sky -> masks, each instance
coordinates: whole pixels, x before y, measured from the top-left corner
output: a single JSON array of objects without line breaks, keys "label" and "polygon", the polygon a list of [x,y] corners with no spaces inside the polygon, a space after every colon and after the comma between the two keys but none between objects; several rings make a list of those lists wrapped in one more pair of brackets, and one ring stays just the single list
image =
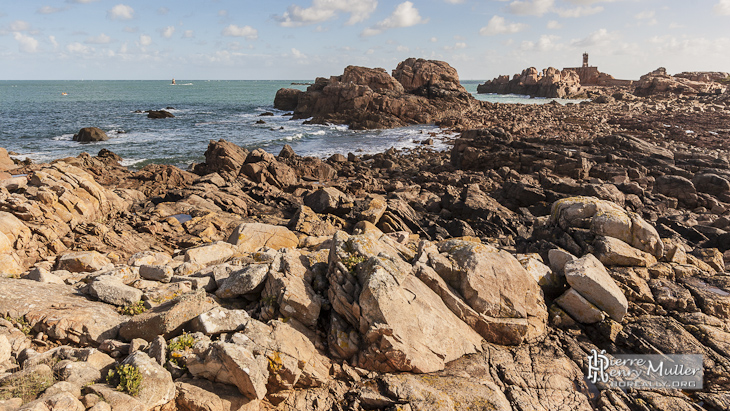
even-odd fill
[{"label": "sky", "polygon": [[58,80],[233,79],[311,79],[341,74],[348,64],[391,70],[408,57],[444,60],[456,68],[462,80],[482,80],[517,73],[528,67],[572,67],[581,65],[583,51],[590,54],[590,64],[617,78],[634,79],[661,66],[671,73],[686,71],[730,71],[730,0],[410,0],[406,1],[362,0],[145,0],[0,0],[0,80]]}]

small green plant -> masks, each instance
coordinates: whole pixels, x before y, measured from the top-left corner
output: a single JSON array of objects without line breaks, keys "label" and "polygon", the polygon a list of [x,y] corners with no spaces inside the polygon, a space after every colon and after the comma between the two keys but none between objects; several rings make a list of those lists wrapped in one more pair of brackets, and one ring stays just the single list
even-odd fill
[{"label": "small green plant", "polygon": [[10,322],[21,331],[25,334],[29,335],[32,329],[32,327],[24,317],[13,318],[6,315],[4,319]]},{"label": "small green plant", "polygon": [[137,396],[141,389],[142,380],[143,378],[141,373],[137,367],[128,364],[117,365],[114,370],[110,370],[106,378],[107,383],[111,385],[116,385],[116,389],[127,393],[132,396]]},{"label": "small green plant", "polygon": [[267,306],[276,308],[277,302],[277,297],[273,295],[269,295],[269,296],[264,297],[260,300],[264,306]]},{"label": "small green plant", "polygon": [[195,337],[191,334],[183,331],[183,334],[169,342],[168,349],[170,352],[177,351],[183,351],[192,348],[196,341]]},{"label": "small green plant", "polygon": [[139,301],[119,308],[118,310],[120,314],[134,316],[145,312],[146,308],[143,301]]},{"label": "small green plant", "polygon": [[363,256],[352,254],[351,254],[346,257],[342,259],[342,262],[345,267],[351,272],[353,272],[356,266],[366,260],[367,259]]}]

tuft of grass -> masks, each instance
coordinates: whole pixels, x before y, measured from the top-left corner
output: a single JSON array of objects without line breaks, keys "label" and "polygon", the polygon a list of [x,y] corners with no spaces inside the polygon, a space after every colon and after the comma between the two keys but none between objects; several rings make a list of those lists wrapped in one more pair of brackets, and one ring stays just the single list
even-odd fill
[{"label": "tuft of grass", "polygon": [[342,262],[345,267],[352,273],[357,265],[365,261],[367,259],[363,256],[355,255],[356,254],[351,254],[346,257],[342,259]]},{"label": "tuft of grass", "polygon": [[119,391],[125,392],[132,396],[137,396],[140,391],[143,378],[141,373],[137,367],[129,364],[122,364],[124,365],[119,365],[113,370],[109,370],[106,380],[110,385],[116,385],[116,389]]},{"label": "tuft of grass", "polygon": [[36,399],[41,393],[54,384],[55,381],[52,376],[37,374],[28,374],[19,379],[11,378],[6,385],[0,386],[0,400],[7,400],[13,398],[21,398],[24,404]]},{"label": "tuft of grass", "polygon": [[120,314],[134,316],[145,312],[146,308],[143,301],[139,300],[138,302],[122,307],[118,307],[118,311]]},{"label": "tuft of grass", "polygon": [[10,322],[17,328],[22,332],[27,335],[29,335],[32,329],[31,324],[23,317],[13,318],[7,315],[3,318]]}]

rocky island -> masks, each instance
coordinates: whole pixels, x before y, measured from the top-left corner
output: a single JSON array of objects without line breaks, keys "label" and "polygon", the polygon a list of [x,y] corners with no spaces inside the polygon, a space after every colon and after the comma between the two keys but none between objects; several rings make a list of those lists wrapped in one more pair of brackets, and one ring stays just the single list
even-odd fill
[{"label": "rocky island", "polygon": [[[223,139],[209,142],[204,161],[187,170],[154,163],[136,171],[120,165],[120,157],[108,150],[39,164],[15,162],[0,148],[0,398],[0,409],[15,410],[508,410],[724,410],[730,408],[730,279],[725,261],[730,258],[730,97],[725,76],[705,74],[672,77],[661,71],[641,79],[633,92],[612,90],[581,104],[509,105],[477,101],[459,85],[457,72],[445,62],[408,58],[392,72],[349,66],[341,76],[318,80],[305,92],[279,91],[274,104],[298,117],[370,129],[434,122],[458,133],[449,151],[438,152],[425,145],[408,153],[393,149],[376,155],[338,154],[326,159],[298,156],[288,145],[278,155],[240,147]],[[702,354],[703,390],[623,390],[587,380],[589,354],[593,351],[617,354]]]}]

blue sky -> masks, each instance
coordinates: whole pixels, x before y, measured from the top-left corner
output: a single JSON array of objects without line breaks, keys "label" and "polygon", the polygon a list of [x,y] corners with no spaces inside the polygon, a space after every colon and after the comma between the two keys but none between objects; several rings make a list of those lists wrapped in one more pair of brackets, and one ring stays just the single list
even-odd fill
[{"label": "blue sky", "polygon": [[559,68],[580,65],[582,52],[589,51],[591,64],[618,78],[634,79],[662,65],[671,73],[693,70],[730,71],[730,0],[421,0],[400,1],[368,0],[200,0],[196,1],[166,0],[0,0],[0,79],[303,79],[340,74],[350,64],[391,69],[409,56],[447,61],[458,70],[462,79],[490,79],[500,74],[513,74],[529,66]]}]

